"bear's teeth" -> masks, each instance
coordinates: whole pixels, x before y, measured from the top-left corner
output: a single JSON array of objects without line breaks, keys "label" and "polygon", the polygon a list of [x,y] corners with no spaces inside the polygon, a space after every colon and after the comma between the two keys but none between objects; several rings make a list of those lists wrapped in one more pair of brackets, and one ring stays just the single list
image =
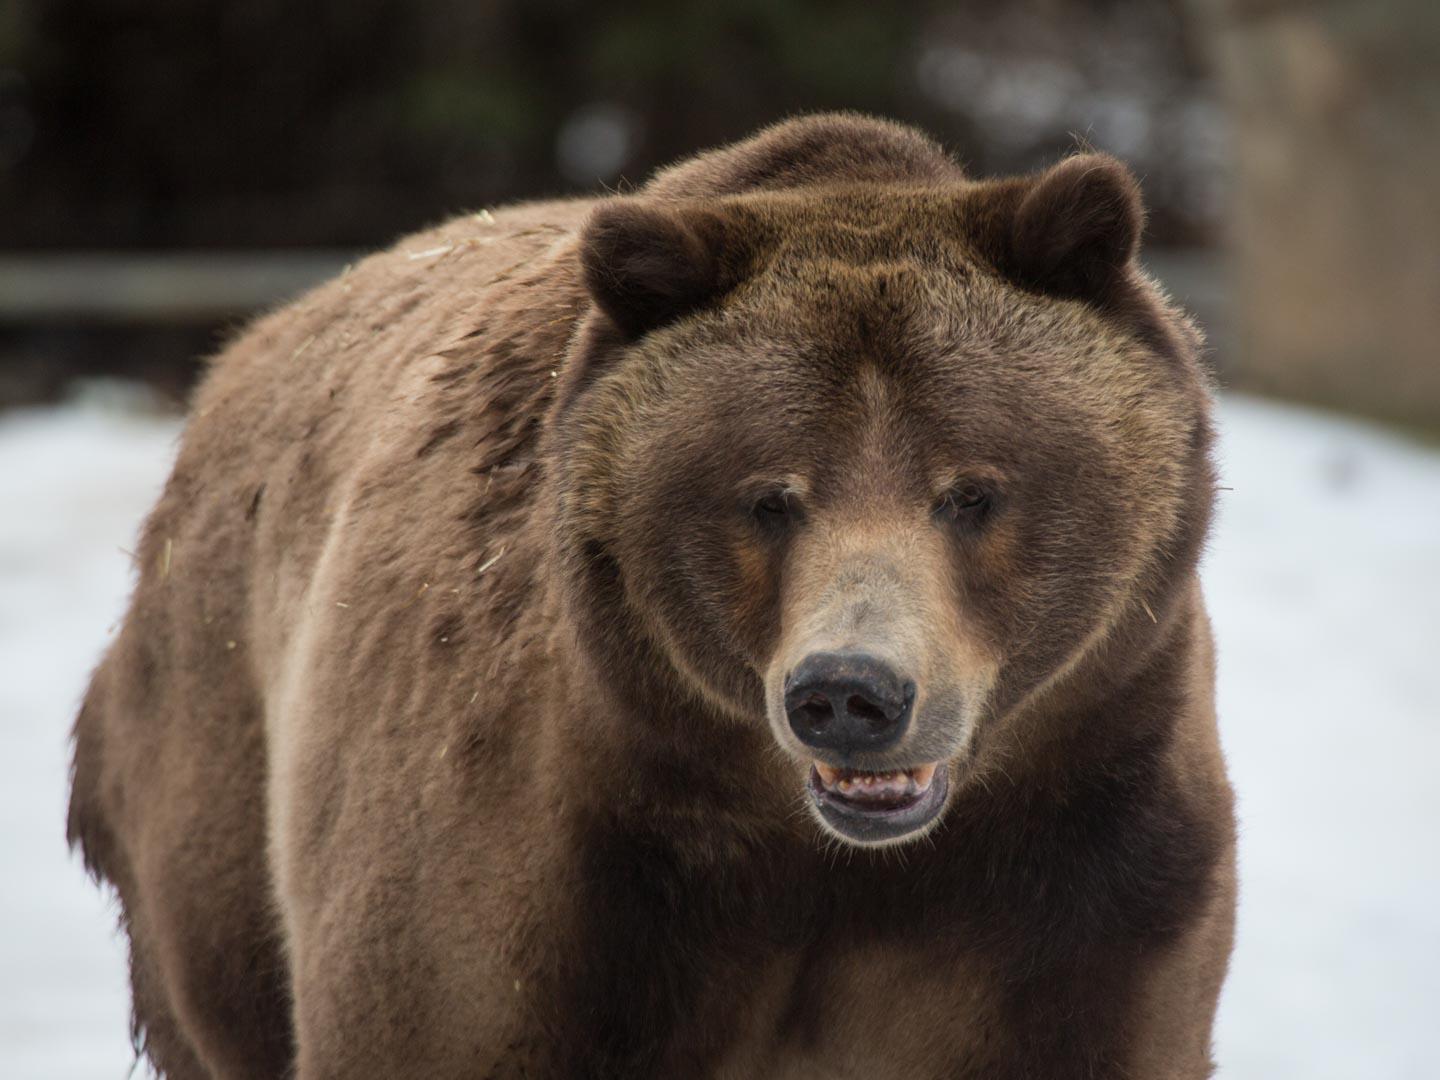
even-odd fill
[{"label": "bear's teeth", "polygon": [[814,767],[819,780],[824,789],[848,795],[858,792],[866,796],[889,795],[916,795],[924,793],[930,786],[938,767],[938,763],[928,763],[908,769],[889,770],[882,772],[866,772],[832,766],[815,760]]},{"label": "bear's teeth", "polygon": [[938,763],[930,763],[918,766],[911,770],[911,776],[917,791],[922,792],[927,790],[937,770]]}]

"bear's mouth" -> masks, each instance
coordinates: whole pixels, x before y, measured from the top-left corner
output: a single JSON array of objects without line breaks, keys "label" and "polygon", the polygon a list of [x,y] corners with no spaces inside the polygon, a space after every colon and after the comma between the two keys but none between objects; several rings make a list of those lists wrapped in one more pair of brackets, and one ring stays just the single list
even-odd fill
[{"label": "bear's mouth", "polygon": [[939,763],[927,763],[903,769],[876,772],[831,766],[815,760],[810,770],[808,789],[825,824],[845,838],[860,843],[881,843],[903,838],[928,826],[944,807],[948,790],[948,770]]}]

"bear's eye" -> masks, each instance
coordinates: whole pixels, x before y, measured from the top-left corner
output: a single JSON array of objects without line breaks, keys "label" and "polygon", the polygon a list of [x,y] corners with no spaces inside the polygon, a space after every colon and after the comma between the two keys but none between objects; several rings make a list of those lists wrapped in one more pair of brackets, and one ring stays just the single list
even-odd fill
[{"label": "bear's eye", "polygon": [[784,491],[767,492],[756,500],[752,508],[752,514],[756,520],[764,524],[780,524],[791,514],[791,502]]},{"label": "bear's eye", "polygon": [[936,506],[935,512],[938,516],[957,522],[978,520],[989,506],[991,499],[990,492],[980,483],[973,481],[963,481],[950,489],[941,497]]}]

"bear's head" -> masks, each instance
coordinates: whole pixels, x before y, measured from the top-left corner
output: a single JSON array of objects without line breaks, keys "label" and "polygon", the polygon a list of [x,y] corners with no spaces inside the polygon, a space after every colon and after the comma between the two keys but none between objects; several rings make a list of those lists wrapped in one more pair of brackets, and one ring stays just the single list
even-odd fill
[{"label": "bear's head", "polygon": [[572,346],[550,421],[561,543],[583,641],[616,692],[663,725],[665,711],[769,727],[799,792],[828,832],[855,844],[885,844],[921,835],[938,821],[954,791],[1007,764],[1019,739],[1044,739],[1046,718],[1117,685],[1166,632],[1190,589],[1211,503],[1209,397],[1193,334],[1136,264],[1143,214],[1135,180],[1116,160],[1084,153],[1032,177],[973,183],[918,134],[848,119],[827,140],[801,121],[687,166],[661,175],[655,188],[600,204],[581,239],[581,271],[594,308]]}]

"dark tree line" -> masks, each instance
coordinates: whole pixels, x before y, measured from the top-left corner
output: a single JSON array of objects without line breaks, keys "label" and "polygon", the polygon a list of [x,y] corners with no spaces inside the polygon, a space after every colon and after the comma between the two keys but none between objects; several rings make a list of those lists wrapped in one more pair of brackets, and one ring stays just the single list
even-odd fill
[{"label": "dark tree line", "polygon": [[0,14],[0,247],[369,246],[451,212],[508,199],[639,181],[657,164],[800,110],[855,108],[918,121],[939,135],[980,172],[1034,167],[1086,139],[1133,160],[1145,174],[1159,238],[1184,241],[1206,237],[1219,213],[1216,192],[1222,157],[1203,61],[1180,0],[990,0],[880,4],[867,0],[650,0],[620,5],[558,0],[11,0]]}]

